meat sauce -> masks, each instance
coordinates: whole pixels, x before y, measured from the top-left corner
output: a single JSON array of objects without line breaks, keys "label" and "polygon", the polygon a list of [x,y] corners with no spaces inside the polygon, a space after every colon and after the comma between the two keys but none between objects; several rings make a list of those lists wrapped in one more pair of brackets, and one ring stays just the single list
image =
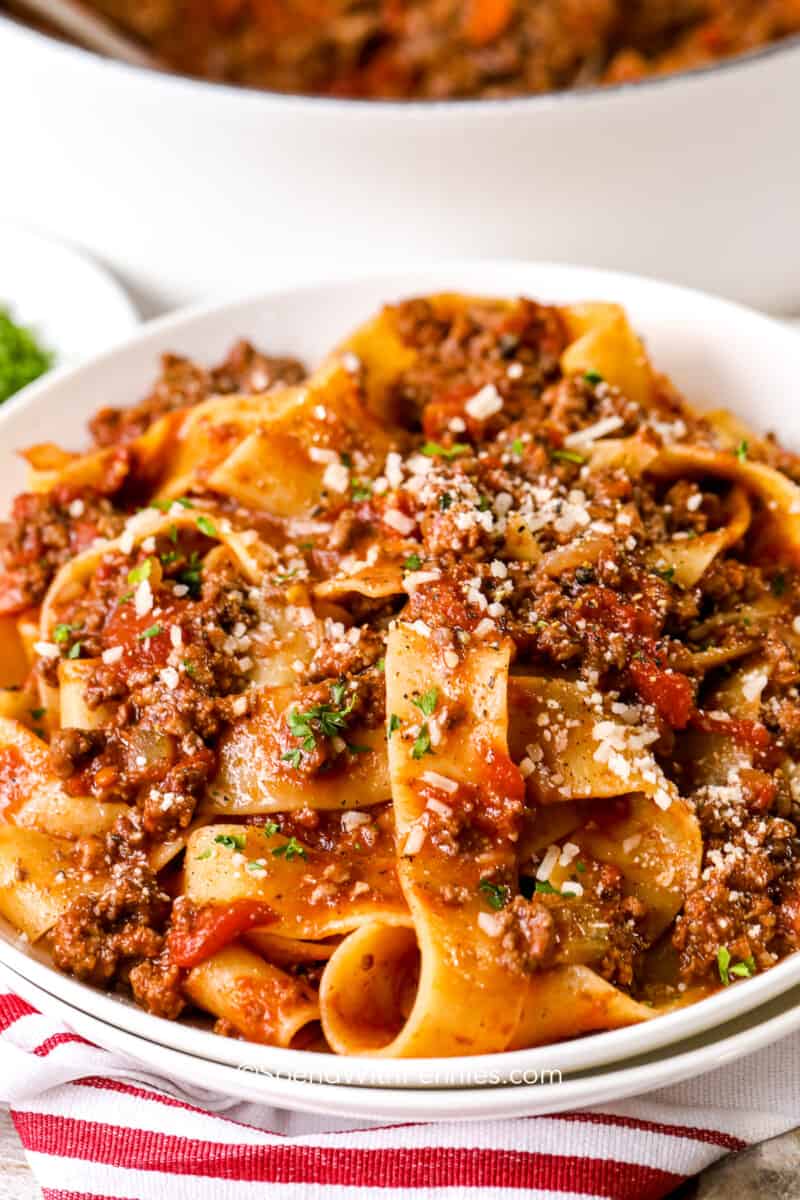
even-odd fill
[{"label": "meat sauce", "polygon": [[278,91],[363,99],[446,99],[466,97],[493,98],[631,81],[708,65],[799,32],[800,12],[796,0],[642,0],[632,4],[617,0],[351,0],[167,0],[157,5],[143,5],[124,0],[93,0],[93,6],[143,41],[172,69],[196,76]]},{"label": "meat sauce", "polygon": [[[677,440],[709,447],[715,433],[659,379],[646,409],[598,377],[563,378],[558,362],[568,338],[561,313],[526,300],[509,308],[475,300],[449,317],[423,299],[388,308],[386,316],[415,359],[394,383],[389,406],[404,418],[395,444],[365,479],[368,442],[347,445],[358,487],[322,496],[302,529],[207,491],[202,481],[166,511],[157,501],[158,533],[123,551],[120,534],[142,519],[128,498],[143,482],[130,442],[166,414],[179,414],[213,394],[302,376],[302,365],[241,346],[220,366],[209,370],[171,357],[152,392],[131,410],[106,409],[92,425],[100,451],[125,443],[99,487],[32,494],[19,499],[1,543],[5,612],[35,612],[59,569],[96,538],[119,539],[79,585],[58,597],[49,641],[36,642],[35,677],[51,689],[81,670],[80,697],[89,715],[82,724],[58,729],[40,747],[68,794],[123,806],[110,829],[79,840],[75,859],[89,879],[102,875],[105,887],[79,896],[51,932],[55,961],[81,978],[130,991],[153,1012],[178,1016],[186,972],[257,926],[272,927],[283,897],[194,908],[181,897],[184,839],[210,819],[229,821],[237,832],[212,845],[214,854],[236,856],[251,830],[296,873],[292,900],[300,924],[362,896],[400,909],[391,805],[356,811],[225,812],[215,785],[227,733],[255,715],[262,661],[291,638],[292,704],[277,711],[275,783],[341,782],[362,753],[352,729],[375,732],[387,721],[384,663],[387,635],[402,613],[457,670],[466,646],[488,635],[511,645],[511,760],[498,745],[479,746],[482,775],[446,794],[437,791],[435,744],[420,748],[434,777],[420,784],[431,848],[465,862],[464,884],[444,886],[434,900],[445,912],[480,893],[497,922],[504,958],[526,973],[557,961],[573,938],[594,970],[635,996],[646,996],[654,957],[676,964],[671,990],[720,986],[717,955],[721,946],[749,971],[764,970],[797,946],[800,926],[796,761],[800,748],[800,577],[791,559],[764,559],[746,537],[721,555],[688,587],[652,565],[665,541],[700,537],[724,520],[728,481],[702,478],[665,484],[616,467],[592,469],[570,437],[611,418],[615,437],[637,438],[656,450]],[[515,741],[515,721],[533,723],[513,676],[566,681],[610,707],[616,721],[646,724],[653,761],[698,819],[703,842],[701,871],[676,919],[653,940],[651,914],[615,865],[574,854],[559,888],[538,877],[544,851],[538,848],[513,871],[498,867],[500,842],[523,846],[535,811],[524,781],[538,767],[530,734]],[[363,558],[402,577],[404,589],[386,597],[346,591],[320,601],[314,585],[364,568]],[[256,585],[224,549],[213,528],[223,522],[250,547],[263,540],[268,565]],[[20,801],[18,758],[9,749],[0,756],[0,799],[11,817]],[[629,814],[630,797],[597,802],[594,827],[605,833]],[[800,478],[800,463],[767,441],[750,453]],[[565,819],[573,807],[549,780],[545,820]],[[535,536],[512,552],[510,512],[524,513]],[[739,678],[748,707],[726,712],[725,689]],[[546,704],[536,738],[553,734]],[[306,629],[318,640],[310,648],[294,641]],[[488,388],[490,412],[473,403]],[[448,720],[464,716],[454,701]]]}]

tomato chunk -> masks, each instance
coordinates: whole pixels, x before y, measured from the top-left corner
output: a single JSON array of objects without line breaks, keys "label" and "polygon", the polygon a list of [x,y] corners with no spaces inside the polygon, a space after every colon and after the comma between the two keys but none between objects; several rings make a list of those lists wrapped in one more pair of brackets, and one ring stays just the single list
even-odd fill
[{"label": "tomato chunk", "polygon": [[258,925],[270,924],[277,919],[277,914],[265,903],[253,900],[243,899],[224,906],[210,905],[200,909],[187,930],[172,930],[168,937],[170,958],[177,966],[191,968],[210,957],[246,931]]},{"label": "tomato chunk", "polygon": [[657,666],[651,659],[636,659],[631,662],[629,670],[634,687],[644,701],[653,705],[661,717],[674,729],[683,729],[688,725],[694,709],[694,692],[690,679],[684,674]]}]

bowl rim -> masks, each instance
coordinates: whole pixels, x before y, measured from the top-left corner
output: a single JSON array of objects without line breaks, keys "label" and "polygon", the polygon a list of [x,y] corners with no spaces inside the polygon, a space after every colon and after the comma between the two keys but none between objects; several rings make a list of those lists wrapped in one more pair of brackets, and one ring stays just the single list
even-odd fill
[{"label": "bowl rim", "polygon": [[270,109],[362,118],[368,115],[397,119],[405,115],[419,121],[423,114],[434,112],[439,117],[451,115],[459,121],[466,114],[484,116],[541,110],[580,107],[593,103],[610,104],[636,98],[641,93],[660,92],[686,84],[697,86],[708,80],[754,69],[771,60],[800,54],[800,32],[720,61],[642,80],[509,97],[401,101],[317,96],[301,93],[281,93],[146,68],[112,59],[27,25],[7,13],[0,12],[0,37],[15,36],[90,70],[90,64],[102,71],[118,73],[134,84],[151,76],[151,83],[168,91],[184,92],[207,100],[218,96],[220,103],[241,103],[263,105]]},{"label": "bowl rim", "polygon": [[[120,354],[151,359],[171,341],[221,319],[243,321],[262,306],[280,312],[287,301],[334,299],[342,289],[370,293],[377,290],[385,299],[448,287],[477,293],[511,294],[526,290],[554,303],[567,303],[592,294],[635,306],[638,293],[644,306],[651,303],[661,315],[652,319],[668,324],[669,313],[700,307],[707,318],[704,327],[732,326],[731,339],[747,333],[746,344],[755,344],[800,367],[800,339],[795,331],[749,308],[694,290],[632,274],[553,263],[512,260],[464,260],[398,268],[394,265],[361,273],[348,272],[288,287],[279,285],[250,296],[191,306],[141,325],[114,346],[81,365],[55,371],[11,399],[0,411],[0,432],[23,408],[46,404],[52,392],[57,402],[70,387],[80,388],[96,374],[109,371]],[[800,954],[794,954],[757,977],[640,1026],[602,1032],[545,1047],[460,1058],[396,1060],[354,1056],[334,1061],[348,1062],[367,1075],[393,1076],[392,1086],[406,1086],[435,1063],[446,1069],[501,1072],[528,1067],[552,1067],[552,1057],[560,1052],[568,1059],[567,1071],[579,1070],[590,1043],[597,1063],[617,1061],[691,1035],[754,1007],[800,983]],[[167,1022],[61,975],[50,962],[22,949],[20,941],[0,928],[0,960],[34,980],[44,972],[50,980],[58,979],[62,995],[79,997],[78,1006],[98,1016],[111,1003],[109,1021],[177,1048],[187,1048],[205,1060],[239,1063],[244,1052],[252,1062],[273,1063],[298,1079],[331,1062],[330,1055],[234,1042],[178,1022]]]}]

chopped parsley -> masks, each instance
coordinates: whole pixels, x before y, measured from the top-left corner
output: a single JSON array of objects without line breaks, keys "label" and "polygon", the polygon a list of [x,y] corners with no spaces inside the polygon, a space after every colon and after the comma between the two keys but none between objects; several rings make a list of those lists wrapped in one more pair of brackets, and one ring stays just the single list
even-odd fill
[{"label": "chopped parsley", "polygon": [[717,964],[720,980],[724,986],[729,986],[732,981],[731,976],[735,978],[750,978],[756,973],[756,965],[753,957],[749,956],[743,960],[732,964],[729,950],[724,946],[719,946],[717,953]]},{"label": "chopped parsley", "polygon": [[21,389],[38,378],[48,370],[53,361],[53,355],[40,347],[31,331],[15,323],[7,310],[0,308],[0,404]]},{"label": "chopped parsley", "polygon": [[674,580],[676,569],[673,565],[667,568],[658,570],[656,574],[667,582],[671,582]]},{"label": "chopped parsley", "polygon": [[53,640],[58,644],[62,644],[68,641],[74,627],[70,624],[62,623],[56,625],[53,631]]},{"label": "chopped parsley", "polygon": [[413,553],[403,562],[403,569],[409,571],[415,571],[419,570],[422,564],[422,560],[418,554]]},{"label": "chopped parsley", "polygon": [[412,698],[412,702],[416,707],[420,709],[425,716],[431,716],[435,710],[438,700],[438,689],[434,686],[418,698]]},{"label": "chopped parsley", "polygon": [[[335,683],[330,687],[331,704],[316,704],[303,713],[293,709],[287,716],[287,722],[292,735],[302,741],[302,750],[309,754],[316,746],[318,736],[332,738],[340,735],[347,727],[348,719],[355,705],[355,696],[344,706],[345,690],[345,683]],[[297,770],[301,761],[301,747],[290,751],[282,756],[283,760],[288,762]]]},{"label": "chopped parsley", "polygon": [[263,833],[265,837],[271,837],[278,833],[280,828],[279,824],[273,821],[268,821],[263,827]]},{"label": "chopped parsley", "polygon": [[186,497],[171,498],[173,499],[157,500],[151,501],[149,507],[157,509],[166,513],[172,506],[176,504],[186,509],[190,509],[194,508],[194,504]]},{"label": "chopped parsley", "polygon": [[154,561],[152,557],[148,557],[128,572],[127,581],[130,584],[137,584],[149,579],[152,573],[153,565]]},{"label": "chopped parsley", "polygon": [[417,759],[421,759],[426,754],[432,754],[430,735],[428,725],[426,722],[421,728],[412,747],[412,758]]},{"label": "chopped parsley", "polygon": [[421,449],[422,454],[429,457],[434,457],[438,456],[450,460],[469,452],[471,448],[468,444],[456,442],[450,447],[446,447],[436,442],[429,441],[424,444]]},{"label": "chopped parsley", "polygon": [[586,458],[578,452],[567,449],[555,449],[550,451],[550,457],[552,461],[566,462],[577,465],[582,465],[586,463]]},{"label": "chopped parsley", "polygon": [[182,661],[182,665],[186,673],[190,678],[194,678],[196,674],[196,669],[193,663],[190,660],[184,659]]},{"label": "chopped parsley", "polygon": [[540,894],[561,895],[563,894],[548,881],[536,880],[534,887],[535,892]]},{"label": "chopped parsley", "polygon": [[452,506],[452,496],[448,493],[443,493],[439,498],[438,503],[441,511],[446,511]]},{"label": "chopped parsley", "polygon": [[351,498],[355,501],[363,501],[369,499],[372,494],[372,488],[368,483],[361,481],[352,481],[351,486]]},{"label": "chopped parsley", "polygon": [[520,437],[516,437],[511,444],[511,449],[513,454],[518,457],[521,457],[524,449],[522,440]]},{"label": "chopped parsley", "polygon": [[584,380],[591,385],[596,385],[604,381],[603,376],[598,372],[594,370],[589,370],[584,373]]},{"label": "chopped parsley", "polygon": [[499,885],[487,880],[482,880],[479,885],[479,890],[484,896],[490,908],[499,911],[508,903],[510,891],[507,885]]},{"label": "chopped parsley", "polygon": [[40,708],[31,709],[30,712],[31,717],[35,720],[40,720],[46,715],[47,709],[43,707],[38,707]]},{"label": "chopped parsley", "polygon": [[299,748],[287,752],[282,755],[282,761],[288,762],[291,767],[296,770],[300,767],[302,759],[302,752]]},{"label": "chopped parsley", "polygon": [[749,448],[749,444],[746,439],[742,439],[736,447],[735,454],[740,463],[744,463],[747,459]]},{"label": "chopped parsley", "polygon": [[68,659],[78,659],[80,656],[82,647],[82,643],[76,641],[71,647],[67,655]]},{"label": "chopped parsley", "polygon": [[147,640],[157,636],[163,632],[163,628],[160,624],[156,623],[147,628],[138,635],[138,640]]},{"label": "chopped parsley", "polygon": [[211,538],[218,538],[218,533],[215,525],[211,519],[205,515],[201,515],[196,518],[197,527],[207,536]]},{"label": "chopped parsley", "polygon": [[287,861],[291,861],[297,857],[307,859],[307,851],[297,840],[293,835],[286,843],[273,849],[272,854],[277,857],[282,857]]},{"label": "chopped parsley", "polygon": [[400,719],[397,715],[393,713],[390,716],[388,724],[388,731],[389,737],[399,729],[401,724]]},{"label": "chopped parsley", "polygon": [[223,846],[226,848],[240,851],[244,850],[246,843],[246,834],[221,834],[214,838],[215,843]]},{"label": "chopped parsley", "polygon": [[202,572],[202,562],[198,554],[195,550],[191,555],[188,564],[183,570],[179,572],[177,577],[178,581],[188,587],[190,595],[194,598],[199,594]]}]

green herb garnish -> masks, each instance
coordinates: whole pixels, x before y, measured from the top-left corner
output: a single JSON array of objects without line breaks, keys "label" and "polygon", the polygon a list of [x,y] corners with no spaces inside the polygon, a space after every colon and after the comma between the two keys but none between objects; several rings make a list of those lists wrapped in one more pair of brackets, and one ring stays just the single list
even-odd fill
[{"label": "green herb garnish", "polygon": [[195,856],[197,861],[201,861],[210,858],[212,853],[210,848],[208,848],[201,853]]},{"label": "green herb garnish", "polygon": [[278,833],[280,828],[279,824],[273,821],[268,821],[263,827],[263,833],[265,837],[271,837]]},{"label": "green herb garnish", "polygon": [[234,849],[238,851],[244,850],[246,843],[246,835],[242,834],[221,834],[214,838],[215,843],[223,846],[229,849]]},{"label": "green herb garnish", "polygon": [[535,880],[535,892],[543,894],[561,895],[561,892],[557,889],[548,881]]},{"label": "green herb garnish", "polygon": [[731,956],[727,947],[719,946],[717,953],[717,964],[719,976],[723,986],[728,986],[732,982],[731,977],[740,978],[748,978],[756,973],[756,964],[752,956],[731,965]]},{"label": "green herb garnish", "polygon": [[511,444],[511,449],[513,454],[518,457],[521,457],[524,449],[522,440],[520,437],[516,437]]},{"label": "green herb garnish", "polygon": [[296,857],[307,859],[307,851],[297,840],[293,835],[286,843],[273,849],[272,854],[277,857],[283,857],[287,861],[291,861]]},{"label": "green herb garnish", "polygon": [[162,633],[163,627],[157,623],[152,625],[138,635],[138,640],[146,640],[157,636]]},{"label": "green herb garnish", "polygon": [[603,376],[598,372],[594,370],[589,370],[584,373],[584,380],[593,386],[603,382]]},{"label": "green herb garnish", "polygon": [[154,561],[152,557],[149,557],[129,571],[127,577],[128,584],[137,584],[151,577]]},{"label": "green herb garnish", "polygon": [[353,481],[351,484],[351,498],[355,501],[363,501],[369,499],[372,494],[372,488],[368,483],[361,481]]},{"label": "green herb garnish", "polygon": [[40,347],[31,331],[15,323],[7,310],[0,308],[0,404],[27,385],[31,383],[47,371],[53,362],[53,355]]},{"label": "green herb garnish", "polygon": [[446,447],[436,442],[428,441],[421,448],[421,453],[426,456],[431,457],[438,456],[450,460],[469,452],[471,448],[468,444],[455,442],[451,447]]},{"label": "green herb garnish", "polygon": [[438,689],[433,687],[418,698],[412,698],[412,703],[421,710],[425,716],[431,716],[435,710],[438,699]]},{"label": "green herb garnish", "polygon": [[218,538],[218,533],[216,527],[212,520],[205,515],[201,515],[196,518],[197,527],[206,535],[211,538]]},{"label": "green herb garnish", "polygon": [[202,572],[202,562],[197,551],[192,553],[186,568],[179,572],[177,577],[178,581],[188,587],[190,595],[194,598],[199,594]]},{"label": "green herb garnish", "polygon": [[390,736],[396,732],[400,728],[401,722],[399,717],[394,713],[390,715],[388,726],[388,735]]},{"label": "green herb garnish", "polygon": [[[292,711],[286,716],[291,733],[302,742],[302,749],[308,754],[315,749],[317,736],[329,738],[337,737],[346,729],[349,716],[355,704],[355,696],[343,707],[346,689],[342,682],[331,685],[330,692],[332,704],[321,704],[315,705],[305,712]],[[282,755],[284,761],[289,761],[295,769],[300,765],[301,756],[299,748]]]},{"label": "green herb garnish", "polygon": [[56,625],[53,631],[53,640],[58,644],[62,644],[69,640],[69,638],[73,630],[73,626],[69,624],[64,623]]},{"label": "green herb garnish", "polygon": [[482,880],[479,885],[479,890],[484,896],[490,908],[498,911],[504,908],[508,901],[509,897],[509,890],[508,886],[495,884],[488,880]]},{"label": "green herb garnish", "polygon": [[71,647],[67,655],[68,659],[78,659],[80,656],[82,647],[82,643],[76,642]]},{"label": "green herb garnish", "polygon": [[415,571],[419,570],[422,564],[422,560],[418,554],[413,553],[403,562],[403,569],[409,571]]},{"label": "green herb garnish", "polygon": [[421,759],[425,754],[432,753],[429,729],[426,722],[421,728],[413,745],[411,753],[414,759]]},{"label": "green herb garnish", "polygon": [[562,461],[577,465],[582,465],[586,463],[586,458],[577,452],[567,449],[556,449],[550,451],[550,458],[554,461]]},{"label": "green herb garnish", "polygon": [[452,496],[448,493],[443,493],[439,498],[438,504],[441,511],[446,511],[452,506]]},{"label": "green herb garnish", "polygon": [[742,439],[737,446],[735,452],[737,459],[742,463],[746,461],[749,449],[749,444],[747,440]]}]

